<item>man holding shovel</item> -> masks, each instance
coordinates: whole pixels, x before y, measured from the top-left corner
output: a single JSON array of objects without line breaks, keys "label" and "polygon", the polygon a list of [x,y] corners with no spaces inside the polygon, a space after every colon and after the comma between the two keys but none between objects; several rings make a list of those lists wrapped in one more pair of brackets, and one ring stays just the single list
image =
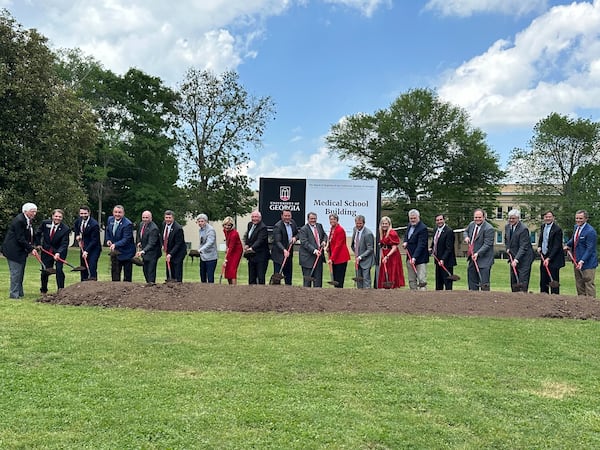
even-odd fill
[{"label": "man holding shovel", "polygon": [[125,215],[123,205],[116,205],[113,209],[113,215],[108,218],[105,233],[106,244],[109,248],[111,253],[111,275],[112,281],[120,281],[121,277],[121,272],[123,272],[123,281],[128,282],[132,282],[132,263],[131,259],[134,257],[136,250],[133,233],[133,224]]},{"label": "man holding shovel", "polygon": [[301,242],[299,252],[299,263],[302,268],[303,278],[303,287],[322,287],[323,269],[324,257],[323,250],[327,242],[327,236],[321,224],[317,222],[317,214],[313,212],[309,212],[307,216],[307,223],[301,227],[298,233],[298,237]]},{"label": "man holding shovel", "polygon": [[540,292],[551,294],[560,294],[559,284],[560,276],[560,269],[565,266],[565,260],[563,246],[563,231],[559,225],[555,222],[555,218],[552,211],[546,211],[543,216],[544,223],[540,231],[538,246],[538,252],[541,256],[542,262],[540,265]]},{"label": "man holding shovel", "polygon": [[[62,260],[66,260],[69,244],[70,228],[63,223],[64,212],[60,209],[56,209],[52,211],[52,219],[42,221],[42,222],[36,233],[36,241],[41,247],[41,259],[46,269],[52,268],[56,262],[56,281],[58,290],[65,288],[65,277]],[[48,285],[49,273],[45,270],[41,272],[41,286],[40,291],[43,295],[48,292]]]},{"label": "man holding shovel", "polygon": [[356,286],[360,289],[367,289],[371,288],[371,267],[375,264],[374,241],[374,235],[369,229],[365,227],[365,218],[362,214],[355,217],[355,225],[352,238],[351,248],[355,255],[355,266]]},{"label": "man holding shovel", "polygon": [[91,216],[89,207],[84,205],[79,208],[79,217],[74,224],[74,231],[75,239],[78,243],[80,248],[80,264],[88,269],[80,272],[81,281],[93,280],[97,280],[97,270],[98,262],[101,252],[100,230],[99,223]]},{"label": "man holding shovel", "polygon": [[577,295],[584,296],[596,297],[595,276],[596,267],[598,266],[597,251],[597,235],[596,231],[588,222],[588,213],[584,210],[578,210],[575,215],[575,224],[573,237],[565,244],[564,249],[569,252],[574,265],[574,271]]},{"label": "man holding shovel", "polygon": [[508,214],[508,222],[505,228],[505,233],[504,237],[507,253],[509,256],[510,272],[511,288],[513,292],[527,292],[528,290],[531,268],[535,255],[531,243],[529,230],[521,220],[521,212],[517,209],[512,209]]},{"label": "man holding shovel", "polygon": [[34,241],[33,220],[37,213],[37,206],[32,203],[25,203],[22,207],[22,212],[14,218],[8,228],[1,250],[7,260],[10,274],[10,279],[9,298],[18,300],[24,296],[23,283],[27,257],[30,254],[39,259],[38,251],[34,248]]},{"label": "man holding shovel", "polygon": [[297,239],[298,229],[296,222],[292,219],[292,212],[288,209],[283,209],[281,215],[281,220],[276,223],[273,228],[273,243],[271,253],[271,257],[273,261],[275,279],[279,278],[279,285],[281,280],[281,276],[285,278],[285,285],[292,285],[293,265],[293,246]]},{"label": "man holding shovel", "polygon": [[490,284],[491,268],[494,263],[494,258],[493,249],[495,233],[493,226],[485,220],[485,212],[479,208],[474,211],[473,221],[468,225],[463,234],[464,241],[468,246],[467,258],[468,260],[468,268],[467,273],[469,290],[475,290],[490,291]]},{"label": "man holding shovel", "polygon": [[425,290],[427,281],[427,265],[429,261],[428,242],[428,231],[426,225],[420,220],[420,212],[415,209],[411,209],[408,214],[409,222],[402,246],[407,252],[408,274],[409,286],[410,290]]},{"label": "man holding shovel", "polygon": [[456,264],[456,259],[454,246],[455,242],[454,231],[447,225],[443,214],[439,214],[435,217],[436,225],[436,230],[435,230],[430,251],[434,258],[435,268],[435,272],[436,290],[453,290],[453,283],[457,278],[453,273],[453,269]]},{"label": "man holding shovel", "polygon": [[161,247],[160,234],[159,228],[153,220],[152,212],[148,211],[143,211],[141,218],[141,223],[137,233],[137,248],[136,257],[141,257],[143,260],[143,272],[146,283],[154,284],[156,281],[156,272],[158,260],[162,255]]}]

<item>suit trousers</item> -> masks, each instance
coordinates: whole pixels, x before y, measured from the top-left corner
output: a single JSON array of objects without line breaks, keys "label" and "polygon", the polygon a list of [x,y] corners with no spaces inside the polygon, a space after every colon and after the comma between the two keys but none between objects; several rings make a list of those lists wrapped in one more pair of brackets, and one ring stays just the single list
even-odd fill
[{"label": "suit trousers", "polygon": [[80,277],[81,281],[91,280],[89,279],[97,280],[97,274],[98,260],[100,256],[100,251],[89,252],[87,258],[87,264],[80,251],[80,265],[90,269],[88,274],[88,270],[82,271],[80,273]]},{"label": "suit trousers", "polygon": [[158,258],[147,258],[144,254],[143,263],[143,272],[146,283],[156,283],[156,273]]},{"label": "suit trousers", "polygon": [[338,288],[342,288],[344,287],[344,283],[347,267],[347,262],[340,264],[332,264],[332,268],[333,280],[337,282],[337,285],[334,286]]},{"label": "suit trousers", "polygon": [[360,279],[357,282],[357,288],[362,289],[369,289],[372,287],[371,282],[372,284],[371,275],[371,267],[363,268],[359,265],[356,271],[356,277]]},{"label": "suit trousers", "polygon": [[200,261],[200,279],[202,283],[214,283],[214,276],[217,264],[217,259],[206,261]]},{"label": "suit trousers", "polygon": [[255,256],[248,259],[248,264],[249,284],[265,284],[266,273],[269,259],[259,258]]},{"label": "suit trousers", "polygon": [[574,270],[575,278],[576,285],[577,295],[582,296],[588,296],[594,298],[596,297],[595,277],[595,273],[596,269],[589,269],[579,270],[575,268]]},{"label": "suit trousers", "polygon": [[476,291],[480,290],[485,291],[490,291],[491,285],[490,286],[491,267],[479,268],[479,275],[475,266],[471,260],[469,260],[467,273],[468,283],[469,290]]},{"label": "suit trousers", "polygon": [[9,297],[12,299],[18,299],[24,296],[23,285],[24,275],[25,271],[26,263],[21,264],[21,263],[11,260],[7,259],[8,265],[9,266],[10,280]]},{"label": "suit trousers", "polygon": [[285,279],[285,285],[292,285],[293,268],[293,261],[291,255],[287,260],[283,268],[283,272],[281,269],[281,264],[273,262],[274,268],[274,273],[282,272]]},{"label": "suit trousers", "polygon": [[[551,279],[543,264],[540,264],[540,293],[557,294],[561,293],[559,286],[550,288]],[[552,267],[548,266],[549,271],[551,276],[554,281],[559,282],[560,278],[560,267]]]},{"label": "suit trousers", "polygon": [[322,287],[323,269],[323,263],[318,262],[313,271],[312,268],[302,267],[303,277],[303,287]]},{"label": "suit trousers", "polygon": [[121,281],[121,272],[123,272],[123,281],[128,282],[132,282],[132,264],[131,260],[118,260],[116,255],[111,255],[111,277],[112,281]]},{"label": "suit trousers", "polygon": [[435,272],[436,290],[453,290],[453,281],[449,279],[449,276],[453,274],[453,267],[446,267],[450,275],[440,266],[435,262]]},{"label": "suit trousers", "polygon": [[407,262],[407,273],[409,282],[409,286],[410,290],[426,290],[426,287],[424,286],[419,287],[419,283],[426,283],[427,277],[427,264],[424,263],[416,265],[416,274],[413,265]]}]

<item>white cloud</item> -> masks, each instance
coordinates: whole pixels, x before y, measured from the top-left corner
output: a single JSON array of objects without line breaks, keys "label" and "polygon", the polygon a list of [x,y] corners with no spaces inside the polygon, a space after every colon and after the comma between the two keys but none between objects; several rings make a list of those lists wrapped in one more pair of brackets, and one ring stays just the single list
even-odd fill
[{"label": "white cloud", "polygon": [[468,17],[474,14],[483,13],[497,13],[520,16],[533,12],[543,11],[547,8],[548,0],[429,0],[425,7],[426,10],[431,10],[440,12],[443,16],[451,16]]},{"label": "white cloud", "polygon": [[375,11],[381,7],[385,7],[392,8],[392,0],[325,0],[327,3],[344,5],[344,6],[359,10],[363,15],[367,17],[371,17]]},{"label": "white cloud", "polygon": [[516,125],[529,127],[552,112],[575,113],[577,108],[598,109],[600,101],[600,0],[596,0],[592,3],[577,3],[555,7],[536,19],[511,42],[502,40],[495,43],[485,53],[470,60],[446,75],[438,91],[443,99],[462,106],[469,112],[474,123],[478,126],[498,129],[510,125]]}]

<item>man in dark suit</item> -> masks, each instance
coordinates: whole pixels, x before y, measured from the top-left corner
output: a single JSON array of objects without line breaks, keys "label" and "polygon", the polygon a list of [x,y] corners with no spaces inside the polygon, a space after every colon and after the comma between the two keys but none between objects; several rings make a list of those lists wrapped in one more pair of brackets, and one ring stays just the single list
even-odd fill
[{"label": "man in dark suit", "polygon": [[30,253],[36,257],[39,257],[38,253],[34,246],[34,237],[33,220],[37,213],[37,206],[32,203],[25,203],[22,207],[22,213],[19,214],[12,220],[2,245],[1,251],[6,258],[9,266],[10,280],[9,297],[12,299],[19,299],[24,297],[23,282],[27,257]]},{"label": "man in dark suit", "polygon": [[161,244],[165,255],[167,267],[167,279],[171,279],[175,281],[182,282],[183,278],[183,262],[186,255],[187,251],[183,229],[179,223],[175,221],[174,211],[170,210],[166,210],[164,214],[164,220],[161,227]]},{"label": "man in dark suit", "polygon": [[116,205],[113,209],[113,215],[108,218],[105,233],[105,241],[111,252],[111,275],[112,281],[120,281],[121,277],[121,272],[123,272],[123,281],[132,282],[132,264],[131,260],[135,254],[135,246],[133,234],[133,224],[125,215],[123,205]]},{"label": "man in dark suit", "polygon": [[157,225],[153,222],[152,213],[149,211],[143,211],[141,218],[141,224],[138,229],[136,238],[137,246],[137,251],[136,256],[143,258],[143,271],[146,283],[156,283],[156,270],[158,259],[162,256],[161,245],[160,232]]},{"label": "man in dark suit", "polygon": [[419,211],[415,209],[411,209],[408,214],[409,222],[402,246],[407,250],[407,258],[409,286],[411,290],[426,290],[425,286],[427,278],[427,263],[429,262],[428,241],[428,233],[427,226],[421,221]]},{"label": "man in dark suit", "polygon": [[[544,223],[541,227],[538,244],[538,252],[542,257],[542,262],[540,265],[540,292],[544,293],[559,294],[560,292],[559,284],[560,276],[560,269],[565,266],[565,260],[563,246],[563,231],[555,221],[554,215],[552,211],[546,211],[543,216]],[[552,280],[556,282],[556,286],[552,287],[550,285]]]},{"label": "man in dark suit", "polygon": [[489,291],[491,286],[490,284],[491,268],[494,263],[494,255],[493,251],[495,231],[492,225],[485,220],[485,212],[479,208],[474,210],[474,218],[463,233],[464,241],[468,246],[467,258],[468,260],[468,268],[467,273],[469,290],[476,290]]},{"label": "man in dark suit", "polygon": [[510,272],[511,288],[513,292],[523,291],[527,292],[528,290],[531,268],[535,255],[531,243],[530,234],[526,225],[521,222],[521,212],[517,209],[512,209],[508,214],[508,222],[505,228],[505,233],[504,238],[507,252],[509,256]]},{"label": "man in dark suit", "polygon": [[[281,271],[285,279],[285,285],[292,285],[292,277],[293,249],[293,245],[296,241],[298,232],[298,228],[296,223],[292,218],[291,209],[283,209],[281,215],[281,220],[274,225],[273,232],[273,243],[271,253],[271,257],[273,261],[274,269],[274,273],[278,273]],[[285,259],[285,265],[282,264]]]},{"label": "man in dark suit", "polygon": [[88,270],[80,272],[81,281],[93,280],[97,280],[97,272],[98,260],[101,253],[100,230],[99,223],[91,216],[89,207],[84,205],[79,208],[79,217],[74,224],[74,230],[75,240],[79,243],[80,251],[80,265],[85,266]]},{"label": "man in dark suit", "polygon": [[251,213],[251,221],[248,225],[248,230],[245,237],[244,254],[248,261],[248,266],[249,284],[265,284],[266,272],[270,256],[268,242],[268,231],[266,226],[262,220],[262,215],[257,209]]},{"label": "man in dark suit", "polygon": [[565,245],[564,250],[572,250],[572,256],[574,260],[574,271],[577,295],[584,296],[596,297],[595,276],[596,267],[598,266],[597,251],[597,232],[588,222],[588,213],[584,210],[578,210],[575,215],[575,220],[576,224],[574,228],[573,236]]},{"label": "man in dark suit", "polygon": [[355,224],[352,237],[351,248],[355,255],[356,274],[357,278],[357,288],[362,289],[367,289],[371,288],[371,267],[375,265],[374,242],[374,235],[369,229],[365,227],[365,219],[364,215],[357,215],[355,218]]},{"label": "man in dark suit", "polygon": [[430,249],[431,253],[434,257],[436,290],[453,290],[453,281],[450,277],[452,276],[454,267],[456,264],[455,247],[454,249],[455,240],[454,231],[447,225],[443,214],[439,214],[435,217],[436,225],[436,229],[432,240],[432,244]]},{"label": "man in dark suit", "polygon": [[303,276],[303,287],[322,287],[323,269],[323,265],[325,259],[323,250],[327,242],[327,236],[321,224],[317,222],[317,214],[310,211],[307,215],[307,223],[299,229],[298,236],[300,241],[299,258],[299,262],[302,268]]},{"label": "man in dark suit", "polygon": [[[41,260],[46,268],[53,268],[56,262],[56,281],[58,289],[63,289],[65,285],[65,276],[63,268],[63,262],[59,261],[59,258],[65,260],[67,256],[69,241],[70,229],[67,225],[63,223],[64,213],[61,209],[56,209],[52,211],[52,219],[42,221],[42,222],[36,233],[36,243],[40,245],[43,250],[41,254]],[[48,284],[49,274],[45,271],[41,271],[41,285],[40,292],[44,294],[48,292]],[[52,257],[47,252],[52,253]]]}]

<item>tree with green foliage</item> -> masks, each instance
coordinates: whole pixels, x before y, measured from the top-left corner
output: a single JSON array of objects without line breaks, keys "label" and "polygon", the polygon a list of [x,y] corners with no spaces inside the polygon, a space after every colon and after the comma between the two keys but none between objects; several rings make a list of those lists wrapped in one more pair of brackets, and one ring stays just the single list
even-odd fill
[{"label": "tree with green foliage", "polygon": [[175,92],[163,84],[162,79],[148,75],[137,69],[131,69],[122,77],[102,68],[100,63],[76,50],[62,51],[59,70],[63,79],[69,83],[83,99],[89,102],[97,113],[98,119],[97,124],[100,134],[96,147],[93,161],[84,168],[90,198],[97,202],[99,212],[109,215],[114,204],[120,203],[126,207],[127,215],[135,221],[145,209],[151,210],[159,218],[165,209],[173,209],[182,219],[185,208],[184,195],[177,185],[178,175],[178,165],[174,150],[173,128],[176,124]]},{"label": "tree with green foliage", "polygon": [[491,151],[485,141],[485,133],[470,126],[467,115],[462,109],[440,100],[435,92],[427,89],[415,89],[401,95],[386,109],[376,111],[373,115],[359,114],[348,116],[338,123],[333,125],[326,139],[331,151],[343,160],[351,162],[350,177],[357,179],[378,179],[383,196],[391,199],[389,207],[394,209],[393,218],[397,224],[407,221],[406,212],[413,207],[419,209],[422,217],[432,225],[435,213],[448,213],[451,226],[465,226],[472,218],[473,209],[480,207],[490,210],[495,206],[498,193],[498,184],[505,174],[500,170],[498,156]]},{"label": "tree with green foliage", "polygon": [[587,119],[575,118],[553,112],[535,125],[528,149],[515,148],[511,153],[509,164],[511,177],[519,181],[528,191],[526,201],[534,218],[539,218],[546,209],[553,209],[558,222],[568,227],[572,222],[577,209],[587,209],[591,217],[590,222],[595,226],[600,225],[600,209],[598,203],[598,195],[600,184],[598,160],[600,156],[600,124]]},{"label": "tree with green foliage", "polygon": [[218,76],[207,70],[189,69],[178,90],[179,98],[177,104],[180,122],[177,132],[179,155],[183,168],[182,178],[188,199],[188,212],[193,214],[206,213],[212,221],[229,216],[247,214],[256,203],[253,193],[249,186],[251,181],[244,173],[245,166],[249,161],[248,147],[257,147],[261,145],[264,131],[268,122],[274,116],[274,105],[270,97],[254,98],[243,87],[236,72],[228,71]]},{"label": "tree with green foliage", "polygon": [[4,233],[6,224],[26,200],[38,204],[39,217],[46,218],[55,207],[64,209],[67,222],[76,215],[80,203],[87,198],[82,183],[83,166],[88,159],[96,140],[95,118],[89,106],[76,97],[71,89],[57,77],[55,69],[55,56],[49,48],[46,39],[35,30],[25,30],[4,10],[0,15],[0,222]]}]

